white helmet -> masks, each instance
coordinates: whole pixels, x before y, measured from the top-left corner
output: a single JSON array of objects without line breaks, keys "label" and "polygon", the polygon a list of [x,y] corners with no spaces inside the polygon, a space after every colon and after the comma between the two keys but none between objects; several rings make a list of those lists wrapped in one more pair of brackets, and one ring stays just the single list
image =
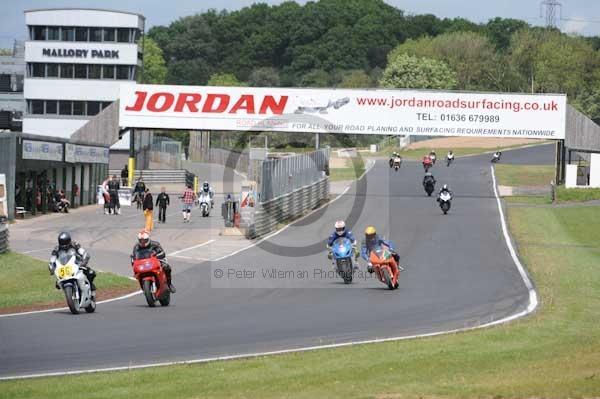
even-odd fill
[{"label": "white helmet", "polygon": [[343,220],[339,220],[335,222],[335,226],[336,234],[339,236],[343,235],[345,232],[345,228],[346,226],[344,221]]},{"label": "white helmet", "polygon": [[146,230],[144,229],[139,232],[137,237],[138,243],[141,248],[146,248],[150,242],[150,233]]}]

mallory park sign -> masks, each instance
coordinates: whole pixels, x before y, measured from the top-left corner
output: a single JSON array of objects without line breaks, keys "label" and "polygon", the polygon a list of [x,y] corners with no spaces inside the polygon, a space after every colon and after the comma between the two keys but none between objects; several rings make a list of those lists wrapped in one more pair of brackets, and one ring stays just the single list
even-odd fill
[{"label": "mallory park sign", "polygon": [[42,56],[53,57],[78,58],[88,58],[97,59],[119,59],[119,50],[76,49],[46,48],[42,48]]},{"label": "mallory park sign", "polygon": [[564,139],[566,119],[566,96],[560,95],[407,90],[351,89],[312,89],[180,86],[121,84],[119,122],[121,127],[138,128],[298,132],[366,134],[448,136],[507,137],[550,139]]}]

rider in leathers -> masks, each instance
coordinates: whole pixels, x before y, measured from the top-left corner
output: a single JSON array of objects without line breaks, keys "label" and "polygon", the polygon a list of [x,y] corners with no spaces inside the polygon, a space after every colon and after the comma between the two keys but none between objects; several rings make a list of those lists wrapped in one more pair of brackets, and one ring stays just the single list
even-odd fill
[{"label": "rider in leathers", "polygon": [[[90,284],[90,287],[92,291],[92,295],[95,295],[96,288],[93,281],[96,276],[95,272],[89,265],[90,256],[84,248],[79,243],[72,241],[70,233],[66,232],[61,232],[58,237],[58,246],[55,247],[51,254],[51,258],[48,267],[51,275],[53,275],[56,267],[55,262],[60,251],[66,251],[73,249],[75,253],[77,261],[79,267],[86,276]],[[57,283],[56,289],[60,288]]]},{"label": "rider in leathers", "polygon": [[113,209],[114,214],[120,214],[120,204],[119,200],[118,191],[120,188],[120,184],[118,179],[116,175],[113,175],[113,178],[107,184],[111,202],[111,206]]},{"label": "rider in leathers", "polygon": [[368,263],[367,270],[369,273],[373,273],[373,269],[369,258],[371,252],[376,246],[380,245],[384,245],[388,247],[393,256],[400,271],[404,270],[400,265],[399,259],[400,259],[399,255],[396,251],[392,242],[381,237],[377,233],[375,227],[369,226],[365,231],[365,241],[361,247],[361,257]]},{"label": "rider in leathers", "polygon": [[151,250],[159,260],[167,278],[167,283],[171,292],[175,294],[176,290],[171,279],[172,270],[166,259],[166,253],[158,241],[151,240],[149,232],[142,230],[138,235],[138,239],[136,244],[133,249],[133,252],[131,256],[131,264],[138,258],[139,251],[144,251]]}]

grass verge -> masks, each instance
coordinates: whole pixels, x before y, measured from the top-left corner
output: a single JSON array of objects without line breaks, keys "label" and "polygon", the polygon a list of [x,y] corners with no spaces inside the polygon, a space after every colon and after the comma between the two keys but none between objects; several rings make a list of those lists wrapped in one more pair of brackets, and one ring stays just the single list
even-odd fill
[{"label": "grass verge", "polygon": [[555,168],[551,165],[522,165],[500,164],[495,164],[495,172],[499,185],[510,186],[548,186],[555,176]]},{"label": "grass verge", "polygon": [[600,200],[600,188],[573,188],[567,189],[561,186],[557,188],[556,195],[558,202],[582,202],[594,200]]},{"label": "grass verge", "polygon": [[532,205],[542,205],[551,204],[551,200],[550,196],[540,195],[534,195],[528,196],[524,195],[522,196],[509,196],[503,197],[504,201],[509,204]]},{"label": "grass verge", "polygon": [[[54,278],[48,274],[47,263],[31,257],[13,252],[0,255],[0,311],[15,310],[13,311],[39,309],[54,305],[66,306],[63,292],[54,288]],[[95,282],[97,286],[99,299],[108,299],[102,297],[103,293],[109,292],[118,293],[135,291],[138,287],[137,283],[127,278],[109,273],[98,273]]]},{"label": "grass verge", "polygon": [[346,160],[346,167],[342,168],[331,168],[329,177],[330,181],[339,181],[354,180],[361,176],[365,170],[364,160],[360,157],[359,157]]},{"label": "grass verge", "polygon": [[0,383],[0,390],[6,398],[33,398],[66,397],[75,392],[85,392],[88,398],[139,398],[167,396],[172,399],[187,398],[420,398],[462,398],[595,397],[600,391],[600,330],[597,325],[600,318],[600,245],[596,233],[600,228],[600,214],[597,207],[544,208],[508,206],[509,225],[520,250],[521,258],[533,275],[541,300],[540,310],[528,318],[495,328],[424,339],[368,345],[235,361],[87,375],[4,382]]}]

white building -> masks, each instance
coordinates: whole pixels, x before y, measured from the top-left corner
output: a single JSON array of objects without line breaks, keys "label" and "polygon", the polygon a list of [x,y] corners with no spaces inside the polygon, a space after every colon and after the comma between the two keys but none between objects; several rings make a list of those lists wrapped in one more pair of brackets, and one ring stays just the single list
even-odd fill
[{"label": "white building", "polygon": [[26,71],[24,89],[27,111],[23,119],[23,132],[34,134],[67,138],[91,118],[118,98],[120,84],[127,81],[135,81],[142,68],[142,40],[145,18],[139,14],[117,11],[94,9],[40,9],[24,11],[29,38],[25,44]]}]

